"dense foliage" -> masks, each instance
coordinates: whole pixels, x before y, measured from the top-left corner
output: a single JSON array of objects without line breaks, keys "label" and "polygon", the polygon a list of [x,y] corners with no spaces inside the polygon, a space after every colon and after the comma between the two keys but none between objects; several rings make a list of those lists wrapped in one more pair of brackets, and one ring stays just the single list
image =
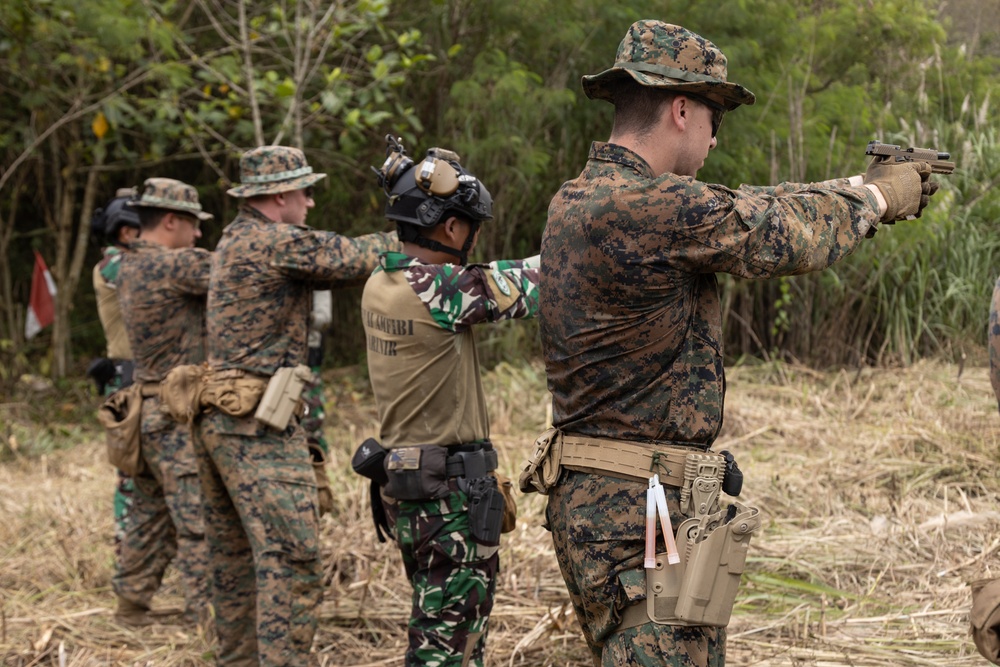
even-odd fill
[{"label": "dense foliage", "polygon": [[[480,244],[483,259],[536,253],[549,199],[561,182],[578,174],[591,141],[607,138],[612,107],[583,97],[578,78],[610,67],[617,44],[633,19],[653,17],[684,25],[714,40],[729,57],[730,77],[757,93],[758,103],[729,115],[701,178],[726,184],[819,180],[863,171],[868,139],[951,150],[960,168],[920,221],[882,230],[851,259],[822,274],[768,282],[723,281],[728,355],[788,356],[819,365],[904,362],[921,355],[957,352],[984,339],[988,296],[996,276],[1000,246],[993,228],[1000,204],[995,184],[1000,176],[1000,122],[992,111],[1000,65],[1000,10],[991,3],[930,0],[726,0],[719,2],[651,2],[443,0],[393,4],[390,0],[283,0],[12,0],[0,4],[0,88],[9,103],[0,107],[0,255],[7,258],[0,270],[0,361],[49,360],[57,374],[102,350],[87,269],[97,258],[97,247],[86,239],[90,211],[117,189],[153,175],[173,176],[198,185],[204,203],[218,218],[205,237],[210,248],[233,211],[223,188],[235,179],[239,151],[259,143],[281,142],[304,146],[313,164],[330,174],[310,223],[348,233],[385,228],[369,165],[381,163],[386,132],[398,133],[415,153],[437,144],[453,148],[494,193],[497,217]],[[42,250],[60,287],[58,326],[25,346],[19,341],[30,278],[31,246]],[[356,360],[361,354],[354,293],[338,301],[333,347],[340,359]],[[485,347],[493,359],[536,351],[530,328],[506,328]]]}]

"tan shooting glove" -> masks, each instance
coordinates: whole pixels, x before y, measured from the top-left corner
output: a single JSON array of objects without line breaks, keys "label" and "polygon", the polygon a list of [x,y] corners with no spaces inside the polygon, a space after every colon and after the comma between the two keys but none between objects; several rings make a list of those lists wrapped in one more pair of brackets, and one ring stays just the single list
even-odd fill
[{"label": "tan shooting glove", "polygon": [[909,216],[920,217],[923,209],[929,202],[930,197],[938,190],[938,184],[930,180],[931,168],[927,162],[894,162],[875,158],[870,163],[864,176],[864,185],[875,185],[882,194],[887,204],[887,210],[881,218],[881,222],[892,223],[899,220],[906,220]]}]

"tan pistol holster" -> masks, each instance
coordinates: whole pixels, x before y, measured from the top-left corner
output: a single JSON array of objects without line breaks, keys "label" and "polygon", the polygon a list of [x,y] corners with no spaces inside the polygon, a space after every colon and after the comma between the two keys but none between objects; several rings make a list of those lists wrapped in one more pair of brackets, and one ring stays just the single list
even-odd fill
[{"label": "tan pistol holster", "polygon": [[307,384],[311,384],[317,382],[315,376],[308,366],[301,364],[294,367],[283,367],[278,369],[267,384],[266,389],[261,397],[254,416],[257,421],[275,430],[282,431],[288,426],[292,416],[301,409],[301,395]]},{"label": "tan pistol holster", "polygon": [[[675,535],[681,563],[668,564],[666,552],[656,554],[656,569],[646,569],[647,598],[624,609],[618,631],[650,622],[683,626],[724,626],[728,624],[746,559],[750,537],[761,525],[758,509],[735,502],[720,510],[719,499],[725,474],[725,460],[721,455],[689,447],[651,443],[640,443],[567,434],[553,428],[542,433],[536,441],[533,454],[523,468],[519,480],[521,491],[547,493],[558,481],[561,468],[646,482],[654,472],[663,484],[680,488],[680,511],[689,518],[679,525]],[[637,534],[643,529],[636,526]]]}]

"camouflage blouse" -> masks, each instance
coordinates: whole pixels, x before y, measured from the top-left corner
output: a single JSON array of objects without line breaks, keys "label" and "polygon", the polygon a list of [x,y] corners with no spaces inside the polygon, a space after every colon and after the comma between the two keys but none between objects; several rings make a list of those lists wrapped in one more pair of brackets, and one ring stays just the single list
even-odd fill
[{"label": "camouflage blouse", "polygon": [[654,442],[711,445],[721,427],[725,386],[722,350],[722,312],[715,273],[724,272],[747,278],[767,278],[820,270],[851,254],[879,218],[877,200],[866,187],[851,187],[846,180],[731,189],[668,173],[657,177],[642,157],[620,146],[595,142],[582,175],[564,184],[551,202],[542,242],[540,325],[549,387],[553,395],[554,425],[582,435]]},{"label": "camouflage blouse", "polygon": [[160,381],[174,366],[200,363],[204,360],[205,296],[208,286],[211,253],[201,248],[171,249],[140,239],[130,243],[130,251],[123,255],[119,276],[118,289],[125,324],[134,358],[136,380],[144,382]]},{"label": "camouflage blouse", "polygon": [[307,362],[307,335],[313,291],[362,284],[377,265],[378,253],[399,248],[395,233],[376,233],[354,238],[301,226],[271,221],[251,206],[244,204],[233,222],[226,227],[214,253],[207,305],[208,352],[209,364],[216,369],[241,369],[269,377],[279,368]]},{"label": "camouflage blouse", "polygon": [[481,441],[489,436],[489,423],[473,329],[473,325],[535,316],[538,306],[538,259],[498,261],[470,266],[426,264],[406,254],[388,253],[381,257],[380,266],[365,285],[362,301],[362,318],[367,341],[369,373],[381,422],[381,443],[388,448],[417,444],[453,445]]},{"label": "camouflage blouse", "polygon": [[94,268],[92,278],[97,304],[98,313],[106,341],[106,357],[113,359],[132,359],[132,354],[122,316],[117,289],[117,285],[123,252],[121,248],[111,245],[104,248],[102,258]]}]

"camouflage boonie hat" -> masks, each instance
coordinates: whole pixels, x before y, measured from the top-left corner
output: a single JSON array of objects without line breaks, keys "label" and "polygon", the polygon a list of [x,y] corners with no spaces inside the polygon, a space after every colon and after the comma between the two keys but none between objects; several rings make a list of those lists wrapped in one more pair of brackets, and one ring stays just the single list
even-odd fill
[{"label": "camouflage boonie hat", "polygon": [[260,195],[276,194],[303,189],[326,177],[325,173],[313,173],[312,167],[308,166],[304,153],[296,148],[281,146],[262,146],[243,153],[240,162],[240,172],[241,184],[227,191],[229,195],[236,197],[250,197]]},{"label": "camouflage boonie hat", "polygon": [[632,24],[618,48],[615,65],[602,73],[582,77],[583,90],[589,98],[613,101],[613,88],[609,84],[628,75],[641,85],[701,95],[716,101],[731,110],[742,104],[754,105],[755,95],[742,86],[727,81],[727,59],[720,49],[711,42],[685,28],[653,20],[641,20]]},{"label": "camouflage boonie hat", "polygon": [[128,206],[162,209],[190,214],[195,216],[200,220],[211,220],[214,216],[203,211],[199,201],[197,191],[194,187],[175,179],[165,178],[150,178],[145,181],[143,191],[140,197],[129,202]]}]

